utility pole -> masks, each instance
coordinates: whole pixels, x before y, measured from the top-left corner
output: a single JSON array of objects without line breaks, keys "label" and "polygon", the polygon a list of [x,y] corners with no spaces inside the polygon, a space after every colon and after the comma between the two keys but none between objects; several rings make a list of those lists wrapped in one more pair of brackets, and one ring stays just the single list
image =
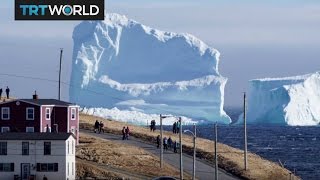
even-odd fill
[{"label": "utility pole", "polygon": [[59,84],[58,95],[58,99],[61,100],[61,72],[62,60],[63,48],[61,48],[60,51],[60,59],[59,74]]},{"label": "utility pole", "polygon": [[163,131],[162,120],[163,118],[161,114],[160,115],[160,168],[164,167],[163,166]]},{"label": "utility pole", "polygon": [[194,145],[193,150],[194,148],[193,157],[193,180],[195,180],[196,168],[196,124],[194,124],[194,138],[193,136],[194,140]]},{"label": "utility pole", "polygon": [[180,151],[180,180],[183,180],[183,161],[182,156],[183,158],[182,153],[182,119],[183,118],[179,117],[180,128],[179,131],[180,129],[179,135]]},{"label": "utility pole", "polygon": [[244,108],[243,106],[244,110],[242,111],[244,111],[243,115],[244,125],[244,166],[246,171],[247,169],[247,132],[246,117],[246,94],[244,91],[244,106],[243,104]]},{"label": "utility pole", "polygon": [[215,180],[218,180],[218,163],[217,148],[218,135],[217,130],[217,122],[215,125],[215,145],[214,143],[215,149]]}]

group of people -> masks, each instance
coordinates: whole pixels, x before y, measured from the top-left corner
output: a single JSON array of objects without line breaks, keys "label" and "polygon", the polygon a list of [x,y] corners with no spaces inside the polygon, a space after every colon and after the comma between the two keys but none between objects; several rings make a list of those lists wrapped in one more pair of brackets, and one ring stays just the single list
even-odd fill
[{"label": "group of people", "polygon": [[[6,89],[7,90],[5,90],[7,98],[8,100],[9,98],[10,88],[9,90],[8,85]],[[0,98],[1,100],[3,90],[2,89],[1,87],[0,89]]]},{"label": "group of people", "polygon": [[127,127],[123,127],[122,132],[123,137],[122,140],[129,140],[129,136],[130,130],[128,126]]},{"label": "group of people", "polygon": [[153,133],[156,129],[156,122],[157,121],[153,120],[152,119],[150,127],[150,131],[153,131]]},{"label": "group of people", "polygon": [[[171,137],[167,138],[168,137],[164,137],[163,140],[163,149],[165,150],[172,149],[173,147],[174,153],[177,153],[178,144],[177,142],[172,140]],[[160,145],[161,141],[160,143],[161,139],[159,134],[157,137],[157,148],[160,148]]]},{"label": "group of people", "polygon": [[179,121],[175,122],[173,124],[173,129],[172,130],[174,134],[178,134],[180,132],[181,122]]},{"label": "group of people", "polygon": [[100,124],[98,120],[96,120],[94,127],[94,132],[97,133],[98,132],[99,133],[103,132],[104,134],[104,125],[102,121],[100,121]]}]

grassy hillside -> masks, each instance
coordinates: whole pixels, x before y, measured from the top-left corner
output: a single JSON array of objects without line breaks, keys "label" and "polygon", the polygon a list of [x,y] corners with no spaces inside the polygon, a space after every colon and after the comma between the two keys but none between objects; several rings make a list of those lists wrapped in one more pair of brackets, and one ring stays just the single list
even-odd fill
[{"label": "grassy hillside", "polygon": [[[86,134],[80,133],[80,143],[77,147],[76,158],[77,156],[77,178],[89,178],[87,177],[95,178],[106,178],[106,177],[114,179],[130,178],[131,179],[151,179],[155,177],[167,175],[174,177],[179,177],[180,173],[179,170],[165,163],[164,164],[164,168],[159,172],[159,158],[152,154],[140,148],[99,138],[92,136]],[[186,179],[191,179],[190,175],[185,174]]]},{"label": "grassy hillside", "polygon": [[[244,170],[243,157],[243,151],[223,144],[218,143],[218,151],[219,167],[239,177],[246,179],[267,180],[271,179],[284,180],[290,179],[290,171],[282,167],[276,163],[264,159],[257,155],[252,153],[248,153],[248,164],[249,169],[246,171]],[[116,134],[120,134],[123,126],[129,126],[131,131],[131,135],[133,136],[149,142],[155,142],[156,137],[159,133],[159,130],[152,132],[146,127],[137,126],[120,122],[108,120],[103,118],[80,114],[80,127],[87,129],[92,129],[94,124],[95,120],[103,121],[105,126],[106,131],[112,133]],[[198,157],[211,163],[213,163],[214,153],[214,142],[206,139],[201,138],[197,138],[197,157]],[[192,137],[187,135],[183,134],[183,151],[191,155],[193,151],[193,144]],[[168,137],[171,136],[173,140],[178,140],[178,135],[171,132],[164,132],[164,136]],[[299,179],[297,176],[295,179]]]}]

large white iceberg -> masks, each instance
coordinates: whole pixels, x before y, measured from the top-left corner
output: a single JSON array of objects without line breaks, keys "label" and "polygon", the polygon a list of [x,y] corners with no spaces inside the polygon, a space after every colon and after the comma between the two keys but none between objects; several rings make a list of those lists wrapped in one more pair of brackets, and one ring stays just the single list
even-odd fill
[{"label": "large white iceberg", "polygon": [[76,26],[73,33],[74,47],[70,94],[70,101],[74,102],[87,107],[117,108],[121,110],[136,110],[151,114],[170,114],[186,116],[196,120],[215,121],[222,123],[231,123],[230,119],[223,110],[224,100],[224,89],[227,79],[221,76],[218,71],[219,59],[219,52],[190,34],[181,34],[161,31],[144,25],[117,14],[107,14],[104,21],[85,21]]},{"label": "large white iceberg", "polygon": [[272,124],[296,126],[308,126],[319,125],[320,121],[320,72],[316,72],[316,73],[300,76],[280,78],[274,78],[256,79],[250,81],[250,90],[248,100],[248,105],[247,122],[253,124]]}]

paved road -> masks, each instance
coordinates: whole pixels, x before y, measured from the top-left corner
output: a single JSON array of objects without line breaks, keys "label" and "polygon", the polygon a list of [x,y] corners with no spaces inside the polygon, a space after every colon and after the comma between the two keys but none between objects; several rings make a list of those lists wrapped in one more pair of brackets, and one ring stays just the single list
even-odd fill
[{"label": "paved road", "polygon": [[[97,134],[92,132],[92,131],[81,129],[81,132],[84,133],[96,136],[102,138],[117,142],[124,143],[142,148],[147,151],[152,153],[158,156],[160,151],[154,144],[149,144],[131,136],[129,140],[122,141],[122,136],[107,133],[103,134]],[[213,167],[208,164],[198,160],[196,162],[196,176],[198,179],[205,180],[210,180],[214,179],[214,173],[215,171],[214,167]],[[180,167],[180,158],[179,153],[174,153],[171,151],[164,151],[164,155],[163,157],[165,162],[179,169]],[[184,171],[192,175],[193,161],[192,157],[189,156],[184,154],[183,157],[183,165]],[[218,175],[219,179],[224,180],[231,180],[240,179],[238,178],[233,176],[221,170],[219,170]]]}]

